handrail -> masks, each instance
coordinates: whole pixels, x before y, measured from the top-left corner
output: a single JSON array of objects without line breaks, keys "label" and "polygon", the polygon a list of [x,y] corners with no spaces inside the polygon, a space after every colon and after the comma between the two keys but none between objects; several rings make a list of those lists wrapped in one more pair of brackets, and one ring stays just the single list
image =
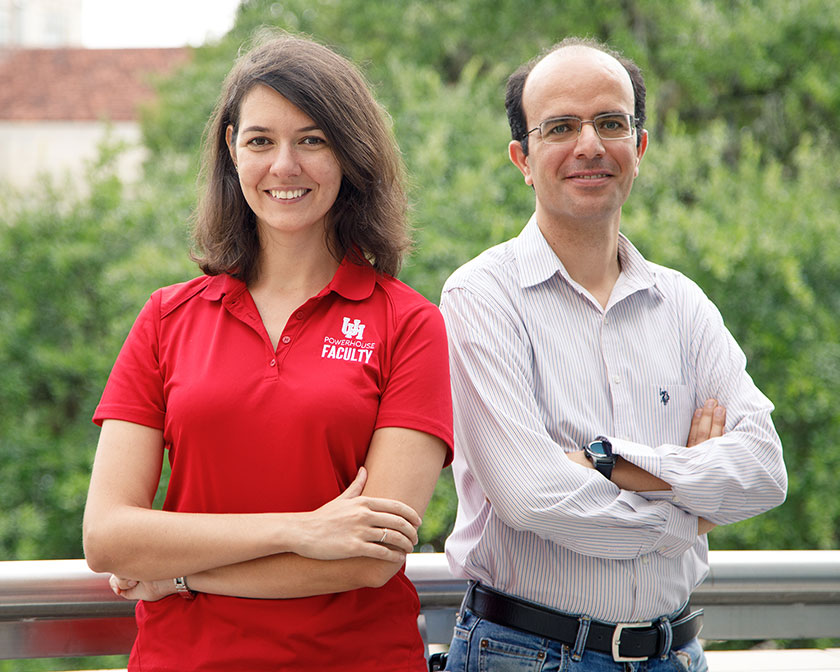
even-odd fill
[{"label": "handrail", "polygon": [[[719,639],[840,637],[840,551],[711,551],[710,558],[711,573],[694,594],[691,604],[707,609],[704,636]],[[108,575],[91,572],[83,560],[0,562],[0,659],[126,653],[134,636],[133,604],[114,595],[107,584]],[[455,615],[467,583],[451,575],[443,554],[409,554],[405,571],[418,590],[428,643],[448,643]]]},{"label": "handrail", "polygon": [[739,604],[745,600],[749,603],[792,604],[807,602],[812,604],[840,602],[840,551],[710,551],[710,574],[695,592],[693,602],[700,604]]},{"label": "handrail", "polygon": [[84,560],[47,560],[43,561],[20,561],[0,562],[0,622],[41,618],[59,618],[118,617],[133,616],[134,604],[113,594],[108,584],[108,574],[93,573]]}]

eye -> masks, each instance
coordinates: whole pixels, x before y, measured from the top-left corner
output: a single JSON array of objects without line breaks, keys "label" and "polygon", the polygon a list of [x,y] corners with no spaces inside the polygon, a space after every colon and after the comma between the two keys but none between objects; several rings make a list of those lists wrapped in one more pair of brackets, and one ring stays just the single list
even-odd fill
[{"label": "eye", "polygon": [[622,116],[610,116],[606,117],[601,117],[597,118],[598,128],[604,130],[613,131],[626,130],[628,127],[627,118]]},{"label": "eye", "polygon": [[257,136],[250,139],[246,141],[246,146],[257,148],[265,147],[271,144],[271,142],[268,138],[261,136]]},{"label": "eye", "polygon": [[543,135],[551,135],[560,136],[574,132],[577,127],[577,120],[570,118],[563,118],[561,119],[551,120],[544,123],[544,128]]},{"label": "eye", "polygon": [[322,137],[318,136],[307,136],[301,139],[300,144],[309,147],[316,147],[326,145],[327,143],[326,139]]}]

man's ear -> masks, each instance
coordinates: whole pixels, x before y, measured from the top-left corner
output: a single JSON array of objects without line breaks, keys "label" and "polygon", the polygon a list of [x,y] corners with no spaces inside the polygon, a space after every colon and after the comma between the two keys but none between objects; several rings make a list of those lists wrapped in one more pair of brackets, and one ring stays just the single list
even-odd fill
[{"label": "man's ear", "polygon": [[524,176],[524,180],[527,185],[533,186],[533,181],[528,163],[528,158],[523,149],[521,142],[514,140],[509,143],[509,156],[511,161],[517,166]]},{"label": "man's ear", "polygon": [[648,132],[642,129],[639,143],[637,147],[637,157],[634,174],[634,177],[637,177],[639,173],[639,167],[642,159],[646,151],[648,144]]}]

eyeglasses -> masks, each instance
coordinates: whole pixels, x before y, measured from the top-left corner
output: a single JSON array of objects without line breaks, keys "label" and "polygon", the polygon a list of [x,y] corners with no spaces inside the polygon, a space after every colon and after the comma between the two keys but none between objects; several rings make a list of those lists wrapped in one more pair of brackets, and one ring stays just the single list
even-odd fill
[{"label": "eyeglasses", "polygon": [[561,143],[578,140],[584,124],[591,124],[601,140],[619,140],[632,137],[635,131],[633,115],[621,113],[606,113],[595,116],[592,120],[583,120],[574,116],[566,116],[553,118],[543,121],[536,127],[530,130],[526,135],[539,131],[541,139],[548,143]]}]

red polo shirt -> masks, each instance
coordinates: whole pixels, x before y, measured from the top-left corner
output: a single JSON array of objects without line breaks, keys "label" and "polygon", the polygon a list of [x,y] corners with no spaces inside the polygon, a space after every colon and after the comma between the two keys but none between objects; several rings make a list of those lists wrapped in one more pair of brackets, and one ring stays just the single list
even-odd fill
[{"label": "red polo shirt", "polygon": [[[97,424],[110,417],[162,429],[172,471],[164,509],[173,511],[235,513],[313,510],[340,494],[354,478],[365,457],[374,429],[392,425],[435,434],[452,447],[452,416],[446,338],[442,318],[435,306],[401,282],[345,260],[328,286],[291,315],[275,352],[245,284],[229,276],[202,277],[156,291],[142,310],[119,355],[93,419]],[[401,569],[384,587],[300,599],[254,600],[202,594],[192,602],[173,596],[137,606],[139,632],[129,666],[130,670],[324,670],[331,669],[424,670],[423,651],[415,622],[420,608],[415,590]]]}]

